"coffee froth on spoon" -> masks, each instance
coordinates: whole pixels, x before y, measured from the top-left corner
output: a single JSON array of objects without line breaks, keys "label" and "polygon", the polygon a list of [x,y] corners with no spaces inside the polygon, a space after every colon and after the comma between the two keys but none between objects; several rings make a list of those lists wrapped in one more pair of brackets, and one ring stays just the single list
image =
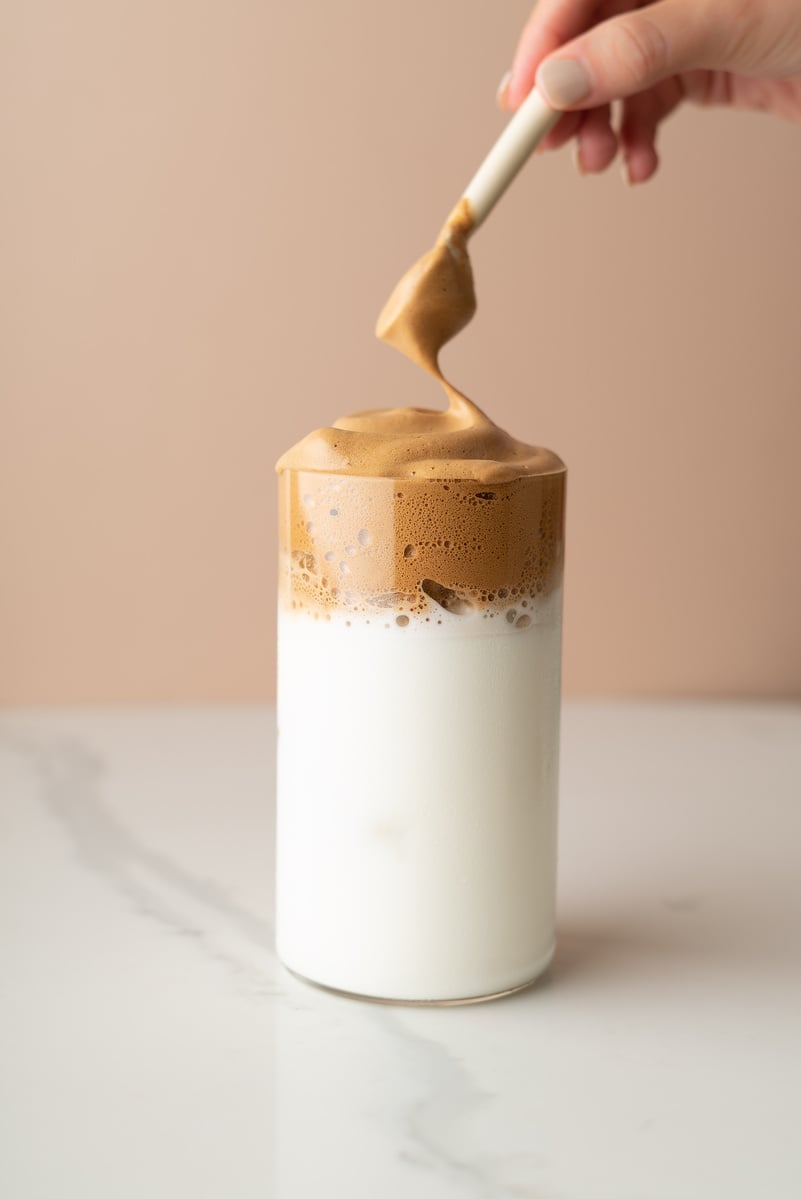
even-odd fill
[{"label": "coffee froth on spoon", "polygon": [[439,366],[439,354],[443,346],[467,325],[476,312],[475,289],[467,242],[473,223],[469,203],[463,198],[449,216],[433,248],[426,252],[400,279],[381,312],[375,329],[378,338],[397,349],[440,381],[450,396],[454,390],[444,377]]}]

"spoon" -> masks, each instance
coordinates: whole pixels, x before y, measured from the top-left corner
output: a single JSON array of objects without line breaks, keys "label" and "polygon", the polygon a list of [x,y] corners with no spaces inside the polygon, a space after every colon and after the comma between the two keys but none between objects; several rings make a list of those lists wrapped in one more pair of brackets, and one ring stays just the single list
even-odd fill
[{"label": "spoon", "polygon": [[549,133],[563,114],[551,108],[535,88],[531,91],[505,127],[463,193],[472,219],[471,234],[481,225],[509,186],[540,141]]},{"label": "spoon", "polygon": [[449,384],[441,373],[438,361],[441,348],[471,320],[476,310],[475,292],[467,240],[486,218],[515,177],[535,147],[557,122],[561,114],[550,107],[533,89],[507,124],[449,216],[434,247],[421,257],[401,278],[381,312],[376,327],[377,337],[398,349],[441,381],[453,403],[467,404],[466,399]]}]

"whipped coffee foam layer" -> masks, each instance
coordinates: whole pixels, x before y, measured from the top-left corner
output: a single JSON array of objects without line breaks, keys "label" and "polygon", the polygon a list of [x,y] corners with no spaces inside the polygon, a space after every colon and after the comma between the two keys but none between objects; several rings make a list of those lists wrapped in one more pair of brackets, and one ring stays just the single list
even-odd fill
[{"label": "whipped coffee foam layer", "polygon": [[564,503],[564,471],[534,475],[490,485],[473,480],[389,479],[284,470],[280,482],[281,592],[283,606],[319,616],[335,610],[389,619],[463,617],[476,613],[503,616],[515,627],[527,627],[534,603],[551,595],[562,578]]},{"label": "whipped coffee foam layer", "polygon": [[470,479],[482,483],[495,483],[523,477],[563,471],[564,465],[553,452],[518,441],[503,431],[469,401],[455,393],[446,411],[417,408],[373,410],[339,418],[332,427],[318,430],[303,439],[279,460],[278,470],[304,470],[355,476],[391,478]]},{"label": "whipped coffee foam layer", "polygon": [[438,351],[470,320],[477,307],[466,240],[473,222],[466,199],[461,201],[450,215],[436,243],[402,278],[378,318],[377,334],[441,381],[450,402],[446,411],[412,407],[361,412],[338,419],[332,427],[320,429],[307,436],[280,459],[277,470],[300,470],[386,478],[469,479],[484,483],[498,483],[528,476],[564,471],[564,463],[552,452],[520,442],[495,425],[480,409],[447,382],[439,369]]},{"label": "whipped coffee foam layer", "polygon": [[307,436],[280,459],[282,596],[286,605],[318,616],[339,609],[361,614],[392,612],[402,626],[411,619],[503,614],[516,629],[530,624],[529,605],[550,594],[561,578],[565,467],[555,453],[518,441],[502,430],[442,377],[438,361],[440,348],[470,320],[475,310],[475,294],[466,241],[473,222],[465,200],[451,214],[435,245],[400,281],[378,320],[377,334],[440,380],[449,398],[445,411],[411,407],[355,413]]}]

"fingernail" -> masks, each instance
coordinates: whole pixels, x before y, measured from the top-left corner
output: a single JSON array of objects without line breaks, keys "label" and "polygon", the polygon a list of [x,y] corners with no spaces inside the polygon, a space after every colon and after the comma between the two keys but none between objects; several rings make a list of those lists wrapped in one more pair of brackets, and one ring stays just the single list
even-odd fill
[{"label": "fingernail", "polygon": [[623,160],[620,165],[621,176],[625,185],[628,187],[633,187],[633,180],[631,176],[630,169],[627,160]]},{"label": "fingernail", "polygon": [[551,106],[558,109],[569,107],[583,101],[590,93],[592,84],[589,74],[583,65],[575,60],[567,59],[545,61],[537,73],[537,86]]},{"label": "fingernail", "polygon": [[511,68],[504,73],[504,74],[498,86],[496,94],[496,102],[501,109],[506,109],[506,95],[511,77]]},{"label": "fingernail", "polygon": [[577,173],[582,177],[586,175],[586,171],[582,163],[581,158],[580,145],[576,142],[574,142],[572,150],[573,162]]}]

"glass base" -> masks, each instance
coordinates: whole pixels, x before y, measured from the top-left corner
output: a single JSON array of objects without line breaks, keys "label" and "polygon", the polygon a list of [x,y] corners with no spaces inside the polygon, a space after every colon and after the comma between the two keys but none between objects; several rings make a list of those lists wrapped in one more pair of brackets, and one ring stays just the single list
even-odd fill
[{"label": "glass base", "polygon": [[540,979],[551,963],[555,951],[552,947],[532,976],[521,984],[499,991],[472,996],[443,999],[402,999],[374,996],[346,990],[317,981],[300,973],[283,963],[286,969],[297,979],[316,988],[344,998],[385,1005],[408,1007],[440,1007],[463,1006],[488,1002],[516,994],[529,988]]}]

